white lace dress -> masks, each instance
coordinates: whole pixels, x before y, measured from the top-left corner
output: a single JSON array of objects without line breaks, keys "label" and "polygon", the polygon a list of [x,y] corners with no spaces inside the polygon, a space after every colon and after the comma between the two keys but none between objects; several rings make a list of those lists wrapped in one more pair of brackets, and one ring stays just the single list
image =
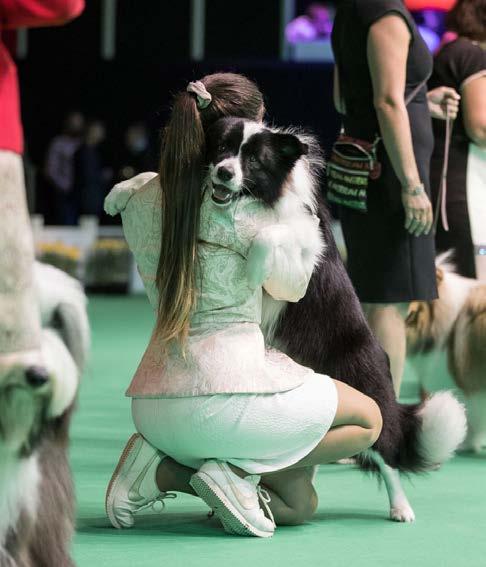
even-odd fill
[{"label": "white lace dress", "polygon": [[[151,443],[183,464],[196,468],[207,458],[217,458],[231,462],[251,473],[269,472],[289,466],[308,454],[324,436],[333,421],[337,404],[336,391],[332,380],[298,364],[281,352],[266,348],[260,328],[262,285],[277,299],[296,301],[304,295],[311,275],[310,263],[304,260],[307,244],[300,242],[291,223],[282,223],[277,212],[250,198],[237,199],[228,208],[217,207],[206,191],[201,210],[197,307],[191,319],[191,328],[184,353],[177,344],[171,345],[168,355],[163,355],[155,337],[150,342],[127,394],[134,398],[132,408],[136,427]],[[152,305],[157,306],[155,282],[160,236],[160,191],[155,178],[131,197],[122,213],[125,236],[134,255]],[[317,228],[316,221],[305,212],[309,231]],[[267,251],[267,262],[258,261],[262,246]]]}]

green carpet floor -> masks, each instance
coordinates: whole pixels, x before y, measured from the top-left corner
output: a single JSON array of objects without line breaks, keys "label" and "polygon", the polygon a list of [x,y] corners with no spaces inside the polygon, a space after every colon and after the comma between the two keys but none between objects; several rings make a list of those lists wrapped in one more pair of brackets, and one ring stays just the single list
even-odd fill
[{"label": "green carpet floor", "polygon": [[[340,566],[372,567],[388,565],[395,567],[486,567],[486,454],[475,457],[457,457],[434,474],[405,480],[405,487],[417,516],[417,521],[409,526],[389,522],[386,493],[373,478],[368,478],[350,465],[330,465],[321,467],[317,479],[320,506],[315,519],[305,526],[279,529],[270,541],[227,536],[215,520],[206,518],[207,509],[201,502],[189,495],[168,501],[166,512],[161,516],[143,518],[133,530],[120,532],[110,528],[104,514],[104,492],[112,471],[127,438],[132,432],[129,405],[124,393],[150,334],[152,315],[144,297],[114,298],[94,297],[90,303],[93,343],[92,361],[83,381],[78,411],[73,425],[71,453],[78,501],[77,532],[73,547],[74,557],[79,567],[197,566],[260,567]],[[407,388],[413,386],[409,378]]]}]

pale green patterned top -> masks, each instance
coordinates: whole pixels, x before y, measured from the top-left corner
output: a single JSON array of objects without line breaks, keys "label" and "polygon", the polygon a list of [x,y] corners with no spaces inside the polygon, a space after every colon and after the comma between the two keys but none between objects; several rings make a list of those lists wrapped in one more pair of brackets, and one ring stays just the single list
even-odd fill
[{"label": "pale green patterned top", "polygon": [[[271,231],[276,228],[279,244],[274,247],[272,273],[265,273],[261,280],[266,282],[276,298],[296,301],[304,295],[311,273],[300,268],[300,248],[296,247],[291,230],[283,231],[284,239],[291,241],[291,246],[282,245],[282,225],[278,223],[277,213],[253,198],[243,197],[234,201],[228,207],[220,207],[213,202],[208,191],[204,193],[200,221],[199,267],[197,274],[197,306],[191,318],[191,328],[183,355],[179,343],[172,343],[168,354],[164,354],[156,338],[152,338],[127,393],[131,397],[178,397],[227,393],[271,393],[289,390],[299,386],[312,371],[299,365],[283,354],[273,349],[266,349],[260,327],[262,296],[262,285],[249,284],[247,256],[256,235],[264,233],[266,227]],[[121,212],[125,236],[134,255],[152,307],[157,309],[158,299],[155,279],[160,249],[161,222],[159,177],[155,177],[132,194]]]}]

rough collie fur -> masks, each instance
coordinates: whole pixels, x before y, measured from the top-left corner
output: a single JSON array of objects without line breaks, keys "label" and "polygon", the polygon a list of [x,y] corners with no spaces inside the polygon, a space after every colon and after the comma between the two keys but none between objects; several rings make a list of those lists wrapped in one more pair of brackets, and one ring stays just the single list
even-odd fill
[{"label": "rough collie fur", "polygon": [[74,496],[67,454],[69,426],[78,387],[79,378],[86,361],[89,342],[89,331],[84,294],[77,281],[51,266],[36,264],[34,272],[43,321],[42,342],[43,362],[49,374],[49,383],[39,388],[29,388],[25,378],[26,366],[21,364],[0,368],[0,567],[68,567],[73,565],[69,550],[74,527]]},{"label": "rough collie fur", "polygon": [[462,449],[478,452],[486,443],[486,284],[457,275],[448,261],[449,255],[440,255],[437,261],[437,276],[439,299],[429,302],[415,302],[410,306],[407,322],[407,348],[409,360],[416,369],[423,388],[426,389],[427,374],[433,372],[439,356],[443,355],[447,357],[447,364],[450,375],[459,389],[463,392],[466,402],[468,425],[468,434]]}]

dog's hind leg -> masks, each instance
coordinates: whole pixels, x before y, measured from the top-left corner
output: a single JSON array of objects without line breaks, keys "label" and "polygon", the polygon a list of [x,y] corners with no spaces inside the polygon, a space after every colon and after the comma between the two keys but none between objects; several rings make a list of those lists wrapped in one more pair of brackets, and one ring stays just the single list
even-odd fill
[{"label": "dog's hind leg", "polygon": [[468,425],[468,431],[466,439],[461,447],[462,451],[470,451],[478,453],[486,446],[486,391],[469,394],[466,398],[467,417]]},{"label": "dog's hind leg", "polygon": [[415,521],[415,515],[413,510],[403,489],[400,478],[399,471],[387,465],[379,453],[372,450],[366,452],[367,457],[375,463],[379,469],[385,484],[390,504],[390,519],[394,521],[409,523]]}]

